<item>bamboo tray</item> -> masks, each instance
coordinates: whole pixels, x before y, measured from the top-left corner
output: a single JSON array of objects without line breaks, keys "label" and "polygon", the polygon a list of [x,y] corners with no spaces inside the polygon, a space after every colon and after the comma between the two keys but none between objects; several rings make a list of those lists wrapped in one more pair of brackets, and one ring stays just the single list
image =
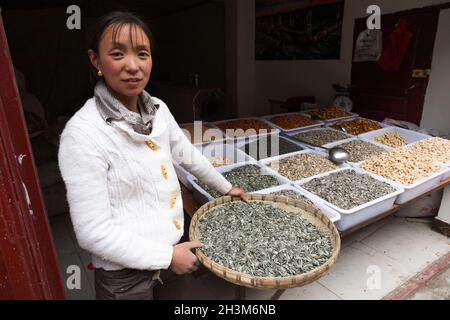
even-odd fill
[{"label": "bamboo tray", "polygon": [[[249,194],[250,201],[262,201],[269,202],[289,212],[304,214],[304,218],[326,232],[330,237],[333,246],[331,258],[323,265],[306,273],[288,277],[258,277],[238,272],[225,267],[211,260],[204,254],[200,248],[195,250],[195,253],[200,262],[208,269],[216,275],[234,284],[250,288],[267,289],[285,289],[303,286],[316,280],[329,270],[336,261],[340,250],[340,235],[334,224],[318,209],[307,205],[304,201],[290,199],[286,197],[269,195],[253,194]],[[226,196],[211,201],[200,207],[194,215],[191,221],[189,233],[190,241],[199,241],[200,235],[198,222],[201,216],[206,213],[211,209],[233,201],[241,201],[240,198]]]}]

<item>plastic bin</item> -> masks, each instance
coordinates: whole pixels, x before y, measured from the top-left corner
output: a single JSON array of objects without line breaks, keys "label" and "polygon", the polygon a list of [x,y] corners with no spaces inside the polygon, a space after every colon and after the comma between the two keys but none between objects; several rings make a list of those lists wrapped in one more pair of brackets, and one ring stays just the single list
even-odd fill
[{"label": "plastic bin", "polygon": [[[216,130],[217,130],[217,137],[219,134],[223,137],[222,138],[211,141],[205,141],[193,143],[195,146],[208,144],[218,142],[224,142],[227,138],[223,132],[217,127],[213,124],[208,122],[202,122],[202,125],[209,128]],[[179,125],[181,129],[185,128],[189,126],[193,126],[195,124],[193,123],[184,123]]]},{"label": "plastic bin", "polygon": [[[392,208],[398,196],[402,194],[405,190],[400,185],[357,168],[343,168],[345,169],[340,169],[327,173],[319,175],[304,180],[300,183],[294,185],[312,198],[322,202],[340,214],[341,218],[336,224],[339,231],[345,231],[359,224],[363,223],[384,213]],[[350,170],[362,174],[367,174],[378,180],[386,183],[393,187],[396,191],[392,193],[370,202],[348,210],[343,209],[308,191],[301,186],[313,179],[324,177],[337,172],[343,171]]]},{"label": "plastic bin", "polygon": [[[381,129],[390,127],[391,126],[377,121],[375,120],[370,119],[362,117],[358,117],[356,118],[344,120],[339,120],[331,122],[327,122],[326,125],[326,127],[331,127],[338,122],[345,122],[353,120],[362,119],[371,121],[377,123],[381,128],[377,130],[382,130]],[[372,130],[374,131],[366,132],[368,133],[376,131],[376,130]]]},{"label": "plastic bin", "polygon": [[[310,150],[307,146],[295,141],[295,140],[289,138],[289,137],[282,135],[272,135],[272,139],[277,136],[279,137],[280,141],[283,140],[291,143],[294,145],[299,147],[299,150],[294,152],[288,153],[286,154],[291,154],[300,151],[306,150]],[[264,136],[260,137],[245,139],[241,139],[237,140],[235,144],[237,149],[238,149],[244,153],[247,154],[243,149],[246,144],[252,143],[260,139],[262,139],[266,137]],[[254,160],[256,161],[260,161],[264,159],[259,160],[251,155],[248,156]],[[268,156],[268,158],[271,158],[279,155],[275,155],[271,154],[266,156]]]},{"label": "plastic bin", "polygon": [[[346,139],[340,140],[339,141],[341,141],[346,140],[351,138],[355,138],[355,136],[330,128],[326,127],[322,128],[320,128],[309,130],[297,130],[288,134],[286,134],[288,137],[290,139],[304,145],[307,145],[309,149],[323,151],[323,149],[321,148],[312,146],[305,143],[303,143],[295,139],[294,136],[301,133],[316,131],[333,131],[341,133],[347,136]],[[339,142],[338,141],[334,141],[337,142]]]},{"label": "plastic bin", "polygon": [[[197,178],[192,175],[188,175],[187,179],[193,188],[193,196],[195,200],[201,204],[206,203],[215,199],[197,183]],[[274,176],[280,185],[289,184],[289,181],[283,177],[275,173],[269,172],[266,167],[262,166],[258,162],[254,161],[249,162],[244,164],[240,163],[219,168],[217,168],[217,171],[223,174],[224,173],[245,165],[256,165],[262,169],[263,174],[268,174]]]},{"label": "plastic bin", "polygon": [[307,194],[303,191],[291,185],[287,184],[288,185],[284,185],[254,192],[252,193],[256,194],[269,194],[281,191],[288,190],[293,191],[303,196],[312,202],[334,223],[335,223],[341,219],[341,215],[336,211],[325,205],[323,202],[316,199],[313,199]]},{"label": "plastic bin", "polygon": [[[313,150],[304,150],[297,152],[293,153],[274,157],[262,160],[259,161],[260,164],[266,166],[267,170],[272,173],[282,176],[292,184],[296,184],[306,179],[304,178],[299,180],[293,181],[285,177],[280,174],[275,170],[268,166],[271,163],[283,159],[291,157],[302,154],[314,154],[319,155],[325,158],[328,158],[328,155],[325,153]],[[329,171],[334,171],[337,169],[349,168],[349,166],[345,164],[343,164],[338,166],[334,169]]]},{"label": "plastic bin", "polygon": [[[349,142],[358,140],[367,142],[368,143],[372,144],[385,150],[385,151],[389,151],[393,150],[393,149],[387,146],[374,143],[373,143],[370,141],[357,138],[350,138],[352,139],[348,139],[337,142],[324,145],[324,147],[330,148],[337,147],[341,145]],[[358,162],[352,162],[348,161],[347,163],[352,166],[358,167],[367,160],[368,159]]]},{"label": "plastic bin", "polygon": [[397,127],[391,127],[393,126],[385,128],[360,135],[359,134],[359,138],[366,140],[378,145],[385,146],[384,144],[375,141],[374,138],[382,135],[388,133],[398,133],[406,139],[408,145],[423,140],[431,138],[432,137],[424,134],[409,130]]},{"label": "plastic bin", "polygon": [[[211,123],[218,128],[224,133],[227,138],[236,140],[248,138],[255,138],[255,137],[267,135],[272,134],[279,134],[280,130],[273,127],[273,125],[269,122],[261,118],[255,117],[248,117],[246,118],[238,118],[220,121],[215,122]],[[260,121],[268,125],[272,130],[265,133],[247,134],[245,134],[241,136],[232,136],[228,135],[225,131],[219,128],[219,124],[226,123],[231,121],[235,121],[238,120],[255,120]]]},{"label": "plastic bin", "polygon": [[288,133],[292,132],[309,130],[311,129],[323,127],[326,123],[324,121],[320,121],[316,120],[317,124],[301,127],[290,129],[283,128],[277,125],[270,120],[273,118],[279,116],[285,116],[300,115],[305,116],[305,114],[300,112],[296,112],[294,113],[285,113],[273,115],[270,115],[262,117],[265,121],[269,122],[272,126],[273,127],[280,130],[281,132]]},{"label": "plastic bin", "polygon": [[[348,113],[352,114],[349,116],[343,117],[326,120],[320,120],[324,122],[325,122],[325,124],[333,123],[333,122],[349,120],[360,117],[358,116],[360,115],[355,113],[349,112]],[[309,113],[305,112],[301,112],[302,114],[306,116],[311,117],[311,116]]]},{"label": "plastic bin", "polygon": [[[253,160],[252,158],[240,150],[239,151],[231,141],[227,140],[222,142],[216,142],[208,144],[202,144],[194,146],[207,158],[214,157],[219,157],[226,156],[231,162],[231,164],[244,163]],[[191,174],[186,170],[178,163],[174,161],[174,167],[180,182],[190,190],[193,190],[192,184],[188,181],[187,177]]]},{"label": "plastic bin", "polygon": [[397,198],[396,203],[399,204],[403,204],[430,191],[435,188],[439,186],[442,180],[444,180],[445,176],[450,173],[450,168],[441,165],[441,171],[421,180],[416,183],[412,185],[406,185],[398,184],[404,188],[404,193]]}]

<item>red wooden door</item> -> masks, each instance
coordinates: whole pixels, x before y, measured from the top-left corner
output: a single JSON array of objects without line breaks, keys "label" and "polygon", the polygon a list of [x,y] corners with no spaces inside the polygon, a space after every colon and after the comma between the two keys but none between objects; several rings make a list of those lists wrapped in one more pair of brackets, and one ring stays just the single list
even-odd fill
[{"label": "red wooden door", "polygon": [[[409,23],[408,30],[414,34],[399,71],[384,71],[377,62],[354,62],[352,66],[352,84],[356,86],[354,95],[355,111],[363,116],[381,121],[387,118],[408,121],[420,125],[429,77],[413,77],[413,69],[426,70],[431,68],[433,52],[440,10],[438,6],[387,14],[382,16],[382,28],[385,47],[387,45],[389,36],[401,18]],[[361,32],[366,29],[366,19],[356,19],[355,24],[354,43]]]},{"label": "red wooden door", "polygon": [[42,197],[20,100],[16,84],[8,46],[2,19],[0,14],[0,299],[65,299],[65,294],[59,269],[54,245]]}]

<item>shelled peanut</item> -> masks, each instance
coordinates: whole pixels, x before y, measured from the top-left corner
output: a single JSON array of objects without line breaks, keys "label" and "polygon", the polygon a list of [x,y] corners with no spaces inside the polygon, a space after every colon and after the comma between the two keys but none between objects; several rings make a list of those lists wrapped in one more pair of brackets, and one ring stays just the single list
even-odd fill
[{"label": "shelled peanut", "polygon": [[292,115],[276,116],[269,120],[278,126],[285,129],[291,129],[304,127],[313,125],[317,124],[317,122],[312,120],[306,116],[295,114]]},{"label": "shelled peanut", "polygon": [[375,137],[374,140],[375,141],[390,147],[396,148],[408,145],[406,140],[400,133],[396,132],[389,132],[391,133],[386,133],[380,136]]},{"label": "shelled peanut", "polygon": [[408,148],[402,148],[373,157],[363,163],[362,168],[383,177],[404,185],[412,185],[423,179],[428,177],[441,170],[428,155],[422,155],[415,150]]},{"label": "shelled peanut", "polygon": [[411,146],[411,150],[417,154],[423,156],[421,157],[426,157],[433,161],[439,162],[445,164],[450,165],[450,140],[445,139],[436,137],[421,141]]}]

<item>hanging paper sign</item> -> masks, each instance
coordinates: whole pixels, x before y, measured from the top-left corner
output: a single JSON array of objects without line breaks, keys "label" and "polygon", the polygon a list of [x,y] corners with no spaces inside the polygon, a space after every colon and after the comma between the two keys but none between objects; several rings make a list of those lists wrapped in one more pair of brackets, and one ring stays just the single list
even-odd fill
[{"label": "hanging paper sign", "polygon": [[383,50],[383,34],[381,30],[371,30],[367,29],[359,34],[355,47],[355,51],[354,62],[378,61],[379,58]]}]

